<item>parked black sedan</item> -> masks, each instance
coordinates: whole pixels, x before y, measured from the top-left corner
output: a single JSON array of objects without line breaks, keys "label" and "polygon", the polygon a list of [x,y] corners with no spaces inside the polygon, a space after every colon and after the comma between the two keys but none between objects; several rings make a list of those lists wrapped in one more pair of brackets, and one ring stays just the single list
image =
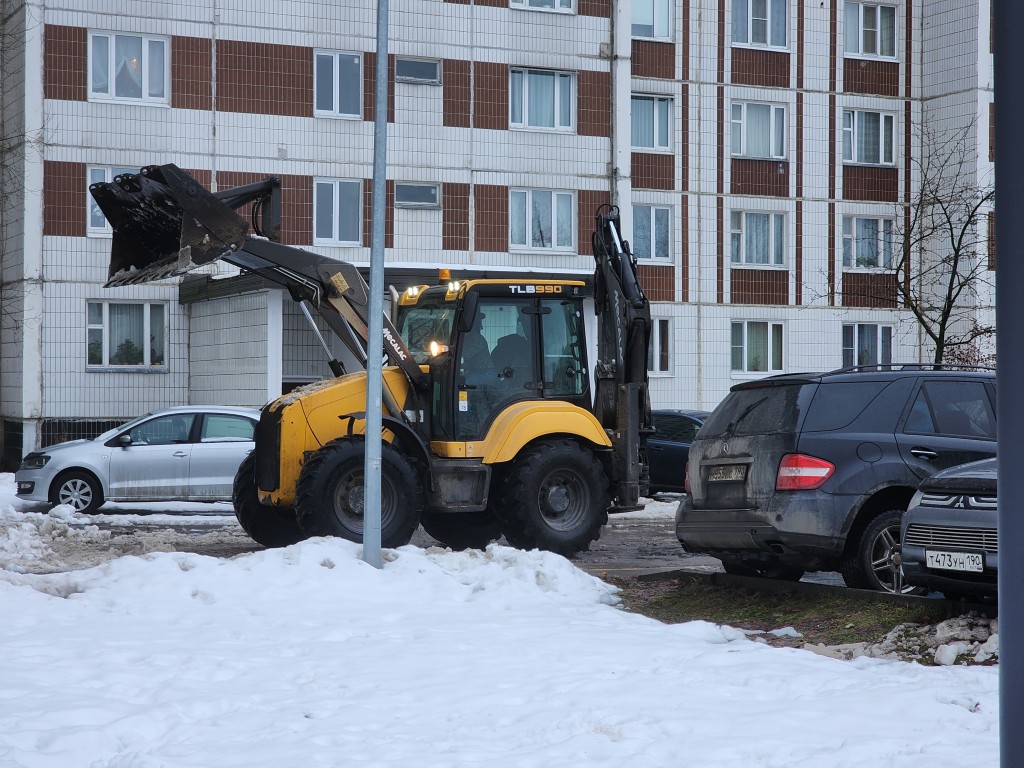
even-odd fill
[{"label": "parked black sedan", "polygon": [[652,415],[656,433],[648,439],[648,452],[650,467],[650,490],[651,494],[660,492],[679,493],[684,492],[685,468],[691,442],[711,412],[696,410],[654,410]]},{"label": "parked black sedan", "polygon": [[998,565],[997,498],[997,459],[988,459],[957,466],[938,473],[922,482],[902,520],[902,568],[907,583],[942,592],[950,599],[966,596],[996,598]]}]

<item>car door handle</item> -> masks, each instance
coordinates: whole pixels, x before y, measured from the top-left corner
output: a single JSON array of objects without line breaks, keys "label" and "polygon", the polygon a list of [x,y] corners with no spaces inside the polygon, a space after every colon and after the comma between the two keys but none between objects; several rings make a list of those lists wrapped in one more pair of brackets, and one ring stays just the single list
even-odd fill
[{"label": "car door handle", "polygon": [[182,451],[177,451],[172,454],[173,457],[182,458],[188,457],[189,453]]},{"label": "car door handle", "polygon": [[938,453],[929,449],[919,448],[912,448],[910,451],[911,455],[921,459],[932,460],[938,458]]}]

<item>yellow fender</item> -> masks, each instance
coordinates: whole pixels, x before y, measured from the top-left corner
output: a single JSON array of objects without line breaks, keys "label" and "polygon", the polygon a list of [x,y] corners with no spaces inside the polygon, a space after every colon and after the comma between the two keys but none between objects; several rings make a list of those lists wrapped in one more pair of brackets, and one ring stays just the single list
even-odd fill
[{"label": "yellow fender", "polygon": [[510,461],[529,443],[537,439],[558,435],[575,436],[598,446],[611,447],[611,442],[605,431],[592,413],[564,401],[525,401],[509,406],[494,420],[484,440],[473,444],[472,455],[481,457],[484,464],[492,464]]}]

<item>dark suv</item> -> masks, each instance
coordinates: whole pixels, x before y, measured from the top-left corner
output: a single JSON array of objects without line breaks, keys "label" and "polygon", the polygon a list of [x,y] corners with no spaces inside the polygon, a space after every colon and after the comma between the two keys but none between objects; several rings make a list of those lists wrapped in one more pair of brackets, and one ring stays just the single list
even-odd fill
[{"label": "dark suv", "polygon": [[677,537],[687,551],[712,554],[720,559],[728,572],[797,579],[808,570],[840,570],[848,586],[898,592],[909,591],[900,568],[900,521],[921,480],[944,468],[996,455],[995,374],[991,370],[909,365],[905,366],[865,366],[818,374],[787,374],[736,385],[708,419],[690,448],[687,475],[689,494],[680,503],[676,517]]}]

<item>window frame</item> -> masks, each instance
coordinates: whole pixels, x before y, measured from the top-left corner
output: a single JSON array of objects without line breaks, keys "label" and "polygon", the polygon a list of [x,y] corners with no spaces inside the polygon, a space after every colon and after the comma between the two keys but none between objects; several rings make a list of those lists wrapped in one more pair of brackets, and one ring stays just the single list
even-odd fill
[{"label": "window frame", "polygon": [[[758,320],[732,320],[730,324],[730,375],[771,375],[785,371],[785,330],[784,323],[780,321]],[[751,325],[762,325],[766,326],[767,355],[769,362],[763,370],[749,368],[749,342],[750,329]],[[736,328],[741,327],[741,345],[736,344]],[[741,367],[736,367],[736,356],[738,350],[741,356]],[[778,367],[774,366],[778,356]],[[776,343],[776,330],[778,338]]]},{"label": "window frame", "polygon": [[[767,102],[736,100],[730,104],[730,152],[732,157],[786,161],[788,157],[788,111],[785,104]],[[769,153],[765,155],[753,154],[750,149],[749,131],[752,130],[748,112],[750,107],[767,107],[769,111],[768,127],[769,131],[768,141]],[[736,108],[739,107],[740,113],[737,118]],[[740,142],[736,141],[738,133]],[[736,147],[737,142],[740,146]]]},{"label": "window frame", "polygon": [[[87,76],[88,100],[127,104],[170,105],[172,79],[171,74],[171,42],[169,37],[160,35],[102,30],[89,30],[87,37]],[[140,97],[116,95],[116,74],[112,74],[116,68],[117,47],[115,42],[117,37],[138,38],[142,41],[142,72],[140,76],[142,92]],[[152,96],[148,94],[150,82],[151,43],[160,43],[163,48],[163,96]],[[107,93],[94,90],[95,62],[95,39],[101,37],[107,39]]]},{"label": "window frame", "polygon": [[[738,47],[750,47],[777,50],[789,50],[789,23],[788,0],[765,0],[766,5],[765,32],[765,42],[752,41],[752,31],[754,27],[753,6],[752,0],[732,0],[732,15],[730,35],[730,45]],[[772,41],[772,26],[773,14],[777,11],[783,13],[782,28],[784,39],[781,43]],[[745,39],[740,40],[736,37],[740,31],[737,25],[737,18],[743,18],[743,31]]]},{"label": "window frame", "polygon": [[[363,84],[364,72],[363,54],[359,51],[313,48],[313,111],[314,117],[323,117],[335,119],[354,120],[362,120],[364,107],[364,93]],[[342,112],[337,85],[341,81],[340,73],[342,57],[354,57],[358,72],[356,78],[345,78],[357,84],[357,104],[353,112]],[[319,57],[331,57],[331,74],[331,108],[327,109],[318,105],[318,88],[320,81],[320,69],[318,63]]]},{"label": "window frame", "polygon": [[[674,124],[674,99],[670,96],[632,93],[631,98],[631,129],[630,134],[631,146],[633,150],[656,152],[672,152]],[[633,120],[635,101],[649,102],[653,103],[654,117],[652,124],[652,144],[638,144]],[[664,117],[664,125],[662,125],[661,117]]]},{"label": "window frame", "polygon": [[[841,328],[842,356],[842,367],[847,368],[862,365],[892,365],[892,358],[894,331],[894,326],[881,323],[842,323]],[[867,333],[869,328],[874,337],[873,340],[878,359],[874,361],[859,362],[858,354],[862,346],[862,332]],[[882,359],[887,355],[887,359]]]},{"label": "window frame", "polygon": [[[673,220],[673,206],[650,203],[632,203],[633,236],[631,243],[634,257],[640,260],[658,263],[672,263],[674,253]],[[638,254],[636,248],[639,239],[637,235],[637,222],[641,217],[641,212],[637,209],[648,209],[645,214],[649,219],[651,236],[649,240],[651,247],[649,254]],[[665,242],[667,243],[668,253],[664,255],[656,255],[654,245],[657,241],[658,213],[664,213],[665,223]]]},{"label": "window frame", "polygon": [[[539,188],[516,188],[509,188],[508,208],[509,226],[508,238],[509,250],[513,252],[556,253],[575,253],[576,245],[577,213],[575,192],[571,190]],[[529,212],[533,210],[533,198],[536,193],[548,193],[552,194],[551,205],[551,229],[552,245],[548,247],[532,245],[532,230],[529,225],[530,221]],[[557,230],[558,200],[568,198],[570,217],[569,233],[570,243],[566,245],[557,245]],[[525,204],[523,212],[524,220],[518,223],[523,226],[523,234],[527,242],[515,242],[513,239],[515,223],[513,199],[518,195],[525,195]]]},{"label": "window frame", "polygon": [[[894,60],[898,57],[898,19],[897,6],[889,3],[859,2],[848,0],[844,3],[843,16],[844,31],[843,38],[843,56],[863,58]],[[865,11],[869,8],[875,9],[877,14],[875,21],[874,40],[875,52],[865,51]],[[892,53],[881,52],[884,41],[883,18],[883,9],[890,11],[892,18]],[[856,28],[854,33],[856,38],[856,50],[851,49],[850,10],[856,8]]]},{"label": "window frame", "polygon": [[543,2],[543,0],[509,0],[509,7],[527,11],[535,11],[551,13],[572,14],[576,14],[576,0],[552,0],[552,7],[548,7],[541,5],[535,5],[534,2]]},{"label": "window frame", "polygon": [[[510,67],[509,72],[509,129],[569,133],[574,133],[576,129],[576,73],[571,71],[528,67]],[[531,124],[529,112],[529,91],[530,75],[550,75],[554,77],[553,98],[552,126]],[[567,125],[563,123],[563,87],[568,87]],[[520,95],[520,103],[516,104],[514,80],[517,76],[521,78]],[[516,120],[517,109],[521,119]]]},{"label": "window frame", "polygon": [[[346,247],[357,247],[362,246],[363,227],[363,181],[359,179],[317,177],[313,178],[313,244]],[[339,236],[339,229],[340,223],[337,216],[342,197],[339,193],[339,188],[342,184],[347,185],[355,184],[357,188],[356,197],[358,204],[356,208],[356,235],[354,239],[348,240],[342,240]],[[319,229],[318,225],[320,213],[318,201],[322,185],[331,185],[333,189],[332,196],[332,237],[324,237],[318,234]]]},{"label": "window frame", "polygon": [[[396,181],[394,185],[394,204],[395,208],[427,209],[439,209],[442,207],[441,188],[441,184],[437,183],[423,182],[400,182]],[[404,187],[431,188],[436,192],[434,193],[435,202],[407,201],[400,200],[400,189]]]},{"label": "window frame", "polygon": [[[849,215],[842,217],[840,234],[842,267],[844,271],[860,270],[879,271],[894,271],[896,221],[893,217]],[[876,222],[876,235],[875,250],[878,264],[869,265],[859,264],[860,258],[858,244],[864,239],[857,234],[857,222]]]},{"label": "window frame", "polygon": [[[878,110],[843,108],[841,116],[840,126],[841,136],[841,156],[844,164],[880,167],[894,167],[896,151],[896,117],[894,113]],[[879,162],[873,162],[857,156],[860,135],[865,129],[862,125],[861,116],[874,115],[879,116],[878,142]],[[846,119],[850,116],[849,125]],[[888,137],[888,148],[885,144]]]},{"label": "window frame", "polygon": [[[664,41],[674,41],[675,3],[670,0],[633,0],[631,8],[631,39],[638,39]],[[637,34],[634,12],[641,3],[650,5],[651,11],[651,35]]]},{"label": "window frame", "polygon": [[[127,301],[96,299],[86,299],[86,372],[107,372],[140,371],[165,372],[169,369],[167,360],[169,343],[169,310],[167,301]],[[142,362],[125,364],[111,363],[112,351],[110,313],[110,306],[143,306],[143,355]],[[152,331],[152,317],[154,307],[161,310],[163,327],[162,332],[162,361],[155,363],[151,362],[154,356],[154,335]],[[99,331],[102,337],[100,341],[100,363],[90,363],[90,339],[95,331]],[[101,318],[99,324],[90,320],[89,311],[90,305],[99,305],[101,309]]]},{"label": "window frame", "polygon": [[651,331],[648,348],[648,375],[652,377],[669,377],[673,376],[672,363],[672,318],[664,317],[653,317],[651,324]]},{"label": "window frame", "polygon": [[[395,78],[396,82],[403,82],[415,84],[434,85],[438,85],[442,84],[442,63],[439,59],[434,59],[406,56],[395,56]],[[432,78],[426,78],[409,75],[403,75],[399,74],[399,66],[400,62],[412,62],[433,64],[437,74]]]},{"label": "window frame", "polygon": [[[112,237],[112,228],[88,190],[93,183],[110,183],[118,175],[129,172],[137,174],[140,170],[136,167],[101,165],[91,165],[86,167],[86,237]],[[93,224],[93,212],[98,212],[103,219],[102,227]]]},{"label": "window frame", "polygon": [[[779,269],[787,269],[786,250],[787,221],[786,214],[775,211],[755,211],[743,209],[734,209],[730,211],[729,228],[729,262],[731,266]],[[748,254],[747,237],[751,230],[747,220],[751,216],[768,216],[768,229],[767,227],[769,261],[765,262],[751,261]],[[737,215],[740,219],[737,227]]]}]

